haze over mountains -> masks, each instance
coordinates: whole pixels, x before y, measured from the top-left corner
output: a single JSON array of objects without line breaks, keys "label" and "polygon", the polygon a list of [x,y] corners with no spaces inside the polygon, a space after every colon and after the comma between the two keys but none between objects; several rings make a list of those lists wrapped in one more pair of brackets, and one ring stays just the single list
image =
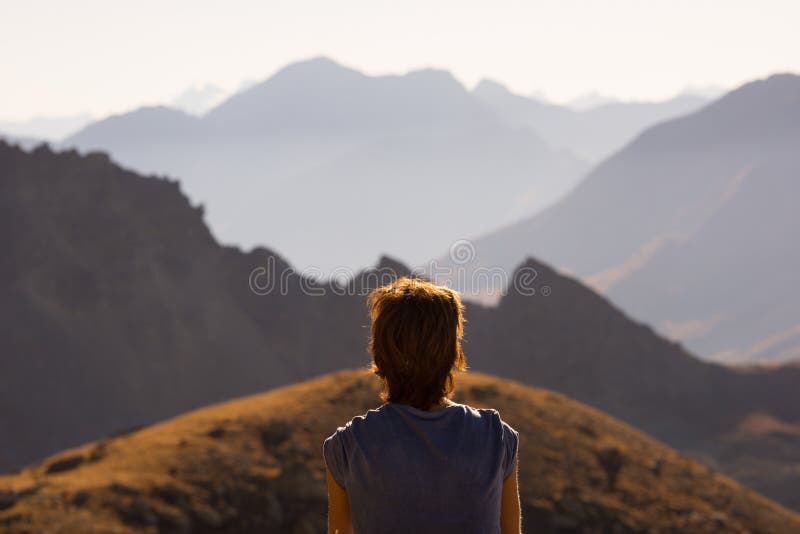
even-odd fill
[{"label": "haze over mountains", "polygon": [[[322,58],[288,66],[267,80],[235,95],[199,118],[168,108],[142,109],[95,123],[68,139],[64,145],[107,150],[123,164],[145,172],[167,173],[180,178],[191,198],[206,205],[209,224],[220,240],[249,247],[264,243],[264,229],[279,226],[284,230],[270,243],[300,267],[315,266],[328,273],[337,266],[360,267],[368,265],[383,250],[420,263],[465,233],[483,232],[547,204],[574,185],[587,166],[565,151],[553,151],[533,133],[511,129],[472,96],[448,72],[429,70],[398,76],[370,77]],[[413,218],[408,213],[409,202],[415,206]],[[457,202],[442,202],[442,198],[456,198]],[[346,238],[357,232],[359,240]]]},{"label": "haze over mountains", "polygon": [[[199,118],[168,108],[146,108],[100,121],[71,136],[63,146],[107,150],[120,163],[144,172],[167,173],[180,179],[192,200],[203,203],[214,235],[224,242],[248,247],[264,244],[263,229],[280,225],[284,230],[269,243],[300,268],[314,266],[326,273],[339,266],[362,268],[384,251],[414,264],[424,263],[459,238],[482,234],[534,212],[554,202],[574,186],[589,167],[586,160],[573,154],[580,144],[570,145],[553,133],[507,120],[503,110],[486,104],[479,91],[470,93],[446,71],[422,70],[399,76],[370,77],[322,58],[291,64],[266,80],[236,94]],[[593,124],[632,122],[623,117],[637,116],[633,123],[643,126],[679,109],[668,104],[656,115],[635,104],[619,104],[599,114]],[[545,106],[569,127],[577,113],[554,106]],[[604,132],[599,136],[606,147],[616,148],[615,142]],[[357,241],[346,237],[358,233]]]},{"label": "haze over mountains", "polygon": [[92,118],[87,112],[73,115],[53,117],[36,117],[25,120],[0,120],[0,133],[18,138],[30,138],[59,140],[70,134],[74,133],[91,122]]},{"label": "haze over mountains", "polygon": [[[318,284],[285,271],[290,266],[274,253],[261,248],[249,253],[218,245],[204,224],[201,210],[190,205],[175,183],[122,170],[101,154],[54,153],[43,146],[30,154],[0,142],[0,237],[5,246],[0,265],[0,376],[15,378],[0,387],[0,448],[6,468],[16,467],[55,451],[135,425],[150,423],[192,408],[344,368],[367,364],[364,292],[379,281],[375,274],[404,274],[406,267],[387,259],[346,286]],[[784,504],[800,508],[798,470],[800,405],[793,401],[800,382],[800,367],[742,371],[703,362],[631,320],[586,287],[531,259],[517,273],[537,271],[536,288],[550,287],[550,296],[509,294],[496,309],[469,305],[466,350],[473,367],[570,394],[698,457]],[[254,271],[258,289],[270,280],[282,284],[263,295],[252,290]]]},{"label": "haze over mountains", "polygon": [[511,268],[530,253],[580,277],[603,292],[633,316],[656,326],[662,332],[685,343],[691,350],[703,356],[728,361],[789,361],[800,357],[800,250],[796,245],[800,222],[796,202],[800,189],[800,77],[786,74],[747,84],[693,114],[667,121],[647,130],[626,147],[600,164],[567,196],[546,211],[476,240],[478,264]]},{"label": "haze over mountains", "polygon": [[514,94],[501,84],[490,80],[482,80],[471,93],[499,114],[510,125],[532,129],[555,148],[566,148],[591,163],[597,163],[625,145],[646,128],[662,121],[693,112],[709,102],[709,97],[688,93],[682,94],[664,102],[601,102],[581,111]]},{"label": "haze over mountains", "polygon": [[[59,116],[39,116],[23,120],[0,120],[0,134],[6,138],[23,139],[32,139],[40,141],[59,142],[65,138],[79,131],[96,120],[88,112],[79,114]],[[229,93],[214,84],[205,84],[190,86],[169,101],[169,106],[173,107],[190,114],[201,115],[217,104]]]},{"label": "haze over mountains", "polygon": [[224,89],[214,84],[209,83],[202,85],[194,85],[188,88],[172,99],[170,105],[190,114],[201,115],[205,113],[223,100],[228,93]]}]

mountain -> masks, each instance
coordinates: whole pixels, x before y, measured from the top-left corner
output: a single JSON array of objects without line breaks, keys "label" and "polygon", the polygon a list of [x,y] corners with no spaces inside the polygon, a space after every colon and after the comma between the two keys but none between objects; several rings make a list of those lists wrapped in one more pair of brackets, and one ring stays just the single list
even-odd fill
[{"label": "mountain", "polygon": [[227,92],[220,87],[210,83],[201,86],[195,85],[188,88],[175,97],[171,102],[171,106],[194,115],[202,115],[219,103],[226,96]]},{"label": "mountain", "polygon": [[[218,245],[204,226],[202,209],[191,206],[174,181],[140,177],[111,164],[105,154],[81,156],[74,152],[53,153],[44,145],[29,154],[0,142],[0,235],[4,250],[0,263],[0,351],[5,355],[0,362],[0,465],[17,466],[65,446],[245,393],[250,393],[357,362],[353,357],[334,363],[318,361],[325,345],[323,338],[302,339],[307,318],[325,310],[319,299],[304,297],[315,285],[290,273],[284,259],[263,248],[246,253]],[[263,269],[267,279],[281,277],[282,286],[264,295],[252,291],[249,279]],[[351,316],[355,331],[363,310]],[[317,329],[326,329],[324,317],[314,322]]]},{"label": "mountain", "polygon": [[800,356],[800,277],[800,251],[794,246],[800,223],[794,200],[800,192],[797,179],[800,168],[800,76],[778,75],[743,86],[693,114],[657,125],[644,133],[618,153],[599,164],[580,185],[552,207],[539,214],[479,238],[474,243],[478,264],[511,269],[527,255],[541,256],[565,272],[576,274],[604,293],[633,316],[655,325],[662,333],[681,341],[698,354],[725,361],[787,361]]},{"label": "mountain", "polygon": [[800,378],[800,366],[737,368],[705,362],[694,357],[679,345],[656,335],[650,327],[632,320],[608,301],[575,279],[562,275],[544,263],[529,259],[517,268],[509,292],[496,307],[470,306],[465,347],[473,368],[536,386],[555,390],[607,412],[707,463],[787,505],[800,508],[795,488],[800,487],[800,425],[800,405],[793,401]]},{"label": "mountain", "polygon": [[35,148],[35,147],[44,143],[41,139],[35,138],[23,137],[19,137],[0,132],[0,141],[10,144],[16,145],[28,150]]},{"label": "mountain", "polygon": [[326,131],[340,135],[377,133],[388,134],[421,128],[449,132],[455,129],[476,129],[491,124],[500,126],[499,122],[490,110],[476,104],[469,94],[448,72],[429,69],[411,72],[403,76],[370,77],[325,58],[316,59],[289,65],[262,83],[236,94],[209,112],[207,118],[211,123],[230,126],[260,134],[267,132],[278,134],[293,132],[304,133]]},{"label": "mountain", "polygon": [[[175,181],[125,171],[100,153],[54,152],[43,145],[30,153],[0,142],[0,354],[0,469],[19,467],[53,452],[205,405],[343,369],[367,365],[365,296],[369,290],[411,270],[387,256],[354,278],[321,283],[296,273],[280,255],[264,248],[246,252],[218,244],[204,224],[202,208],[190,204]],[[495,307],[468,305],[465,350],[473,368],[569,394],[653,435],[787,505],[799,508],[800,409],[794,400],[800,381],[800,367],[734,369],[704,362],[632,320],[586,286],[532,259],[517,268],[514,289]],[[265,229],[264,241],[280,229]]]},{"label": "mountain", "polygon": [[[0,476],[0,531],[8,533],[42,529],[63,533],[155,531],[191,534],[261,532],[326,532],[327,500],[321,446],[324,439],[347,420],[379,405],[377,380],[362,370],[340,372],[265,393],[205,408],[156,425],[68,450],[16,474]],[[520,494],[525,532],[602,531],[628,533],[651,531],[787,533],[800,529],[800,515],[788,511],[618,421],[566,397],[486,375],[469,373],[459,376],[456,401],[476,406],[496,408],[520,433]]]},{"label": "mountain", "polygon": [[592,91],[581,95],[580,95],[568,101],[565,106],[575,111],[584,111],[607,104],[618,103],[622,101],[614,97],[605,95],[596,91]]},{"label": "mountain", "polygon": [[[384,250],[415,262],[423,262],[458,238],[491,230],[499,223],[508,223],[550,204],[575,185],[586,169],[585,163],[565,150],[553,150],[531,131],[509,127],[447,72],[427,69],[400,76],[368,76],[321,57],[287,66],[269,78],[235,94],[199,118],[169,108],[146,108],[93,123],[68,139],[62,146],[110,152],[117,161],[138,171],[179,176],[190,198],[204,204],[213,234],[225,242],[247,247],[263,244],[263,228],[283,227],[269,244],[279,249],[299,268],[314,267],[327,275],[338,266],[355,270],[369,265]],[[414,205],[414,217],[408,217],[408,205]],[[358,231],[358,241],[344,238]]]},{"label": "mountain", "polygon": [[696,94],[683,94],[662,102],[629,102],[596,100],[597,104],[580,110],[548,103],[538,99],[514,94],[501,84],[490,80],[482,80],[472,91],[473,95],[492,109],[509,124],[534,131],[553,147],[566,149],[591,162],[599,162],[624,146],[642,131],[660,122],[695,111],[709,102],[709,98]]}]

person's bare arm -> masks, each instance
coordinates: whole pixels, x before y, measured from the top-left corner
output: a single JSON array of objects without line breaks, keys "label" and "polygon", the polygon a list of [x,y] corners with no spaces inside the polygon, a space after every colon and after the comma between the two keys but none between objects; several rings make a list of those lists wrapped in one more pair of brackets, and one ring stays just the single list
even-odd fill
[{"label": "person's bare arm", "polygon": [[346,492],[335,480],[328,469],[326,469],[329,505],[328,510],[328,528],[329,534],[352,534],[352,527],[349,500]]},{"label": "person's bare arm", "polygon": [[503,483],[502,487],[501,510],[501,515],[500,519],[501,527],[501,534],[521,534],[522,530],[521,521],[521,513],[518,486],[518,461],[516,461],[513,472]]}]

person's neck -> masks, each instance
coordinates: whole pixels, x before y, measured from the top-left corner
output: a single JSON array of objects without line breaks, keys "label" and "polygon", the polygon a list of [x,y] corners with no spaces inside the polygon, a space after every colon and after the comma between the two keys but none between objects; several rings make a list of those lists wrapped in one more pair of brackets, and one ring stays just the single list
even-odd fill
[{"label": "person's neck", "polygon": [[439,402],[430,407],[427,411],[432,411],[447,407],[448,406],[452,405],[454,403],[447,398],[443,398],[439,400]]},{"label": "person's neck", "polygon": [[[432,405],[425,409],[421,409],[423,411],[428,411],[428,412],[437,410],[451,406],[457,404],[447,398],[443,398],[438,401]],[[399,404],[413,407],[416,409],[420,409],[415,406],[411,405],[410,403],[401,401],[389,400],[389,403]]]}]

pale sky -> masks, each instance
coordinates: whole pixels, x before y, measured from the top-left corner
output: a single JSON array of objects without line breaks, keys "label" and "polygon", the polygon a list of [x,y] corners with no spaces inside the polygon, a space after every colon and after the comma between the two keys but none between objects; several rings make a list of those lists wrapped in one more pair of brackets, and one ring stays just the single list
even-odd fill
[{"label": "pale sky", "polygon": [[746,81],[776,72],[800,72],[800,2],[791,0],[657,0],[554,0],[542,1],[358,0],[217,1],[149,0],[125,1],[0,0],[0,119],[17,120],[34,116],[67,115],[87,112],[97,117],[143,105],[166,102],[191,85],[210,82],[232,90],[248,79],[262,80],[289,62],[323,55],[370,74],[401,73],[426,66],[447,69],[470,88],[484,76],[501,82],[522,95],[539,91],[553,101],[563,102],[592,91],[624,99],[655,100],[667,98],[690,86],[734,87]]}]

